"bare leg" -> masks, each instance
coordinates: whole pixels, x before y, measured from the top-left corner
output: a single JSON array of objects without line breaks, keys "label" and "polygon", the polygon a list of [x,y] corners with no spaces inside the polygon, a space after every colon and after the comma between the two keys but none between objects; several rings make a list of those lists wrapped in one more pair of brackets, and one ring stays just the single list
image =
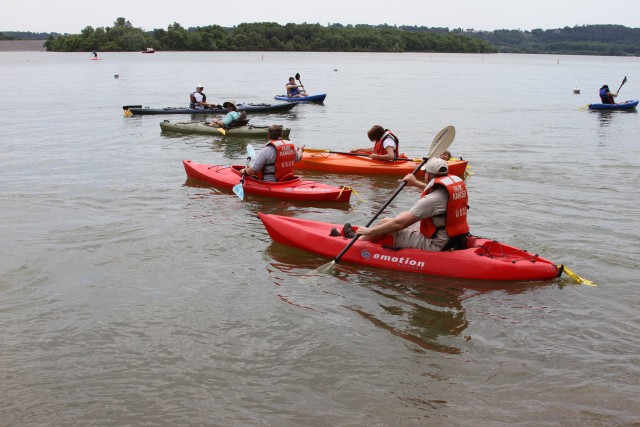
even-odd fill
[{"label": "bare leg", "polygon": [[[367,235],[364,235],[359,238],[364,241],[377,242],[388,236],[388,234],[371,234]],[[391,218],[382,218],[384,219],[380,220],[380,224],[383,224],[391,220]]]}]

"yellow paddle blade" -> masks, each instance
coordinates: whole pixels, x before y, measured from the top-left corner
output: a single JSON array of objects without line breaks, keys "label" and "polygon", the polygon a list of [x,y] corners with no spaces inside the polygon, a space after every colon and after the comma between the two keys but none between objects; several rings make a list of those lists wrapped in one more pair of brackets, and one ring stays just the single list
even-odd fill
[{"label": "yellow paddle blade", "polygon": [[319,149],[309,148],[305,147],[304,149],[306,152],[315,153],[329,152],[332,150],[324,149]]},{"label": "yellow paddle blade", "polygon": [[[589,280],[583,278],[579,276],[572,271],[568,268],[564,266],[563,270],[564,273],[575,281],[579,284],[583,284],[589,286],[597,286],[597,284]],[[562,268],[563,266],[559,264],[558,268]]]},{"label": "yellow paddle blade", "polygon": [[225,129],[221,128],[217,128],[217,129],[222,135],[226,135],[226,133]]},{"label": "yellow paddle blade", "polygon": [[130,110],[126,109],[125,111],[124,109],[124,116],[127,117],[131,117],[133,114]]}]

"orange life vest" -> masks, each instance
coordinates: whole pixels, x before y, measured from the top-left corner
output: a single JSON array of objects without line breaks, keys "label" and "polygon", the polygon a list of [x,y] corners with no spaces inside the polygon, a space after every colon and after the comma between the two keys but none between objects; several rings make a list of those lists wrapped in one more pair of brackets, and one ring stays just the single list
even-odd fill
[{"label": "orange life vest", "polygon": [[388,154],[386,150],[383,146],[383,143],[386,138],[391,138],[395,141],[394,156],[398,158],[399,148],[399,139],[391,131],[387,129],[380,139],[375,143],[373,150],[374,154],[384,155]]},{"label": "orange life vest", "polygon": [[[421,196],[423,197],[433,191],[436,185],[441,185],[447,190],[448,196],[447,210],[445,217],[445,229],[449,237],[453,237],[470,232],[467,220],[468,198],[466,186],[462,178],[455,175],[447,175],[436,178],[429,182]],[[434,224],[432,218],[427,218],[420,221],[420,231],[426,238],[433,238],[438,230]]]},{"label": "orange life vest", "polygon": [[[276,158],[274,163],[266,164],[264,166],[275,166],[275,175],[276,181],[280,181],[284,176],[293,174],[294,170],[294,165],[296,161],[296,152],[294,144],[287,140],[270,140],[265,146],[271,145],[275,147],[276,151]],[[260,180],[264,178],[264,174],[262,171],[259,175]]]}]

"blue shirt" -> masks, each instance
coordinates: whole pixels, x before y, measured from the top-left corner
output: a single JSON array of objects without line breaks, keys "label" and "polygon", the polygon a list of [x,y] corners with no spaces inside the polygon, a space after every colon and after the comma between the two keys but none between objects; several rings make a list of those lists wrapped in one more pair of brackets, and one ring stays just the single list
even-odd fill
[{"label": "blue shirt", "polygon": [[230,126],[233,121],[237,119],[240,115],[240,113],[236,111],[231,111],[224,117],[223,122],[225,126]]}]

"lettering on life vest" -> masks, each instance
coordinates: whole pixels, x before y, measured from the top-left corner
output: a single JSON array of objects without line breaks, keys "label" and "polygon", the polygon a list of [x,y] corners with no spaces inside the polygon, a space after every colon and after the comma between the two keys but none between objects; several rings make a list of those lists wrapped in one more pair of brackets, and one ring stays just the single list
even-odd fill
[{"label": "lettering on life vest", "polygon": [[452,198],[452,200],[459,200],[459,199],[467,197],[467,193],[465,189],[464,189],[462,185],[458,184],[459,185],[454,185],[451,187],[453,191]]},{"label": "lettering on life vest", "polygon": [[467,212],[467,208],[465,207],[463,207],[459,209],[456,209],[455,214],[456,218],[458,218],[466,216]]}]

